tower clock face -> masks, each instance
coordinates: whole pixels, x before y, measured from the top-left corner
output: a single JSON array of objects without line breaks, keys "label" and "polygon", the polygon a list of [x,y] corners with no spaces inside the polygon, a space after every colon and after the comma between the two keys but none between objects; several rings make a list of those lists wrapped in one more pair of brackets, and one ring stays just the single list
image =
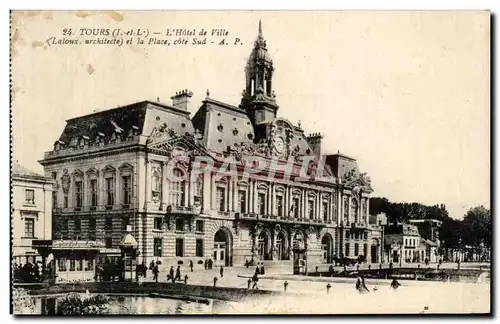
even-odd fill
[{"label": "tower clock face", "polygon": [[285,144],[283,138],[279,136],[274,139],[274,146],[276,150],[278,153],[282,153],[285,147]]}]

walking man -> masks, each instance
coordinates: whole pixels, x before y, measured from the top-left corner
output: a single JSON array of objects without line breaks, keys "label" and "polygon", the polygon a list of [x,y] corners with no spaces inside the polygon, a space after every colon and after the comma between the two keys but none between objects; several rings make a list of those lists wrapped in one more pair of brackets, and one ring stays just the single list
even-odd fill
[{"label": "walking man", "polygon": [[224,272],[223,266],[221,266],[220,269],[220,275],[222,279]]},{"label": "walking man", "polygon": [[176,272],[175,280],[179,280],[180,282],[181,278],[180,265],[178,265]]},{"label": "walking man", "polygon": [[173,284],[175,281],[174,274],[174,270],[172,265],[169,271],[169,275],[167,279],[167,280],[170,279],[171,279]]},{"label": "walking man", "polygon": [[189,265],[191,272],[193,272],[193,262],[191,259]]}]

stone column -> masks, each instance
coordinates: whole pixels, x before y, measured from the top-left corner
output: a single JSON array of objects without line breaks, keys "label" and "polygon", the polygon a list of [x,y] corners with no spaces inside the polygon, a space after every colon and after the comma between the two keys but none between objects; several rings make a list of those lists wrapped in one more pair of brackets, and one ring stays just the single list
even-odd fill
[{"label": "stone column", "polygon": [[231,179],[229,179],[227,189],[227,194],[226,194],[228,199],[227,200],[228,204],[227,205],[227,211],[232,211],[232,200],[233,196],[232,194],[233,184]]},{"label": "stone column", "polygon": [[272,200],[271,198],[272,203],[271,210],[270,214],[273,215],[277,214],[276,201],[276,190],[274,182],[272,185]]},{"label": "stone column", "polygon": [[[271,258],[272,260],[276,260],[277,258],[277,253],[276,244],[278,232],[273,228],[272,236],[271,253]],[[283,245],[283,242],[282,243]]]},{"label": "stone column", "polygon": [[209,172],[205,172],[204,174],[203,172],[203,182],[202,186],[203,190],[202,192],[203,198],[202,196],[203,209],[203,213],[207,213],[210,208],[211,194],[211,181],[210,174]]},{"label": "stone column", "polygon": [[253,194],[254,196],[253,189],[253,181],[249,180],[248,191],[247,197],[248,195],[247,204],[248,208],[247,209],[248,213],[252,213],[254,212],[253,207]]},{"label": "stone column", "polygon": [[162,162],[161,165],[161,202],[165,210],[167,205],[168,188],[168,184],[166,171],[166,167],[165,162]]},{"label": "stone column", "polygon": [[210,179],[211,185],[211,202],[210,204],[211,208],[209,209],[215,210],[216,208],[216,187],[215,178],[215,174],[210,174],[211,180]]},{"label": "stone column", "polygon": [[258,194],[257,187],[257,181],[254,181],[253,186],[253,208],[254,212],[258,212],[257,209]]},{"label": "stone column", "polygon": [[232,211],[236,211],[236,210],[240,211],[238,207],[238,184],[236,179],[233,179],[233,200],[232,198],[233,204]]},{"label": "stone column", "polygon": [[323,221],[322,217],[323,213],[322,196],[322,191],[319,191],[318,204],[318,212],[316,213],[317,215],[317,219]]},{"label": "stone column", "polygon": [[152,171],[152,163],[150,159],[146,159],[146,176],[145,180],[146,186],[146,204],[150,203],[152,200],[152,183],[151,179]]}]

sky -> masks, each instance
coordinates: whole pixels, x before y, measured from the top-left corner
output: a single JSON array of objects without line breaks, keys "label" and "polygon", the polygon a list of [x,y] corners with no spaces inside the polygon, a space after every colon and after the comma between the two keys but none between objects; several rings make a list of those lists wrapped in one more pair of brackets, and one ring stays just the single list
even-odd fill
[{"label": "sky", "polygon": [[[279,109],[278,114],[296,124],[300,121],[307,134],[317,132],[324,134],[322,153],[342,153],[357,158],[361,170],[371,177],[374,196],[385,197],[394,202],[418,202],[431,205],[444,203],[452,218],[461,218],[469,207],[480,205],[490,206],[490,77],[489,12],[423,12],[346,11],[282,12],[139,12],[126,11],[117,13],[70,12],[17,13],[14,17],[12,72],[13,157],[32,171],[44,172],[39,162],[62,132],[67,119],[144,100],[158,100],[168,103],[176,91],[187,88],[194,93],[190,110],[194,114],[209,90],[211,98],[235,105],[239,104],[245,83],[244,67],[257,33],[259,18],[275,69],[273,84]],[[225,29],[230,33],[226,40],[242,39],[240,44],[220,46],[208,44],[203,46],[85,45],[46,46],[44,41],[50,37],[61,38],[64,27],[78,33],[80,28],[140,29],[152,32],[175,28],[202,30]]]}]

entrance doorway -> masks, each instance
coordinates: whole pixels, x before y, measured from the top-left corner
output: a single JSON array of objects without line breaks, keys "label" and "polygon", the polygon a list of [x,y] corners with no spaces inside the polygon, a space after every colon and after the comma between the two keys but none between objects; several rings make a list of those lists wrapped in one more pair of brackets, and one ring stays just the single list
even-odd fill
[{"label": "entrance doorway", "polygon": [[214,238],[214,242],[213,257],[215,266],[231,266],[231,257],[230,252],[231,244],[229,234],[225,230],[221,229],[216,232]]},{"label": "entrance doorway", "polygon": [[287,241],[285,236],[283,232],[280,232],[277,236],[276,241],[275,243],[277,252],[276,255],[276,259],[279,260],[287,260],[289,259],[287,251]]},{"label": "entrance doorway", "polygon": [[321,242],[322,246],[322,259],[324,263],[332,263],[333,249],[333,240],[331,235],[326,233],[323,237]]},{"label": "entrance doorway", "polygon": [[261,261],[270,259],[269,246],[269,238],[268,233],[264,231],[260,233],[258,240],[258,254],[259,258]]}]

